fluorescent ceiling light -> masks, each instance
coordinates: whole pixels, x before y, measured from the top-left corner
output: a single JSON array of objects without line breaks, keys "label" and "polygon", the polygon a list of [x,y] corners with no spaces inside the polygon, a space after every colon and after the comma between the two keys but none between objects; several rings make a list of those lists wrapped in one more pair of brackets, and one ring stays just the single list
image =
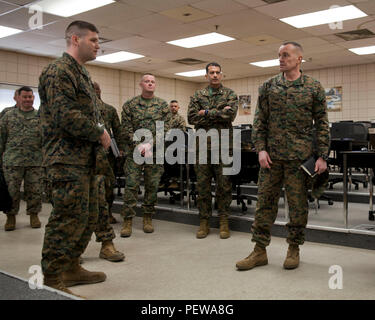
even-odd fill
[{"label": "fluorescent ceiling light", "polygon": [[78,0],[80,1],[74,0],[43,0],[32,4],[35,6],[39,6],[42,8],[42,12],[44,12],[55,15],[64,17],[68,17],[84,12],[116,2],[113,0]]},{"label": "fluorescent ceiling light", "polygon": [[136,54],[128,52],[122,51],[119,52],[110,54],[109,54],[97,57],[96,60],[101,62],[110,63],[115,63],[119,62],[132,60],[144,57],[143,55]]},{"label": "fluorescent ceiling light", "polygon": [[8,27],[2,26],[0,26],[0,38],[1,38],[13,35],[19,33],[23,32],[23,30],[16,29]]},{"label": "fluorescent ceiling light", "polygon": [[334,8],[311,13],[294,16],[280,19],[281,21],[291,25],[297,28],[302,28],[314,26],[353,19],[360,18],[368,15],[356,7],[352,5],[347,6]]},{"label": "fluorescent ceiling light", "polygon": [[197,70],[186,72],[178,73],[174,73],[177,75],[187,77],[195,77],[202,76],[206,74],[206,70],[204,69],[200,69],[202,70]]},{"label": "fluorescent ceiling light", "polygon": [[368,46],[366,47],[353,48],[349,49],[349,50],[354,53],[359,55],[374,54],[375,54],[375,46]]},{"label": "fluorescent ceiling light", "polygon": [[272,59],[274,60],[270,60],[262,61],[249,63],[252,65],[259,67],[269,67],[278,66],[279,64],[279,59]]},{"label": "fluorescent ceiling light", "polygon": [[[279,66],[279,59],[271,59],[273,60],[268,60],[256,62],[249,63],[252,65],[259,67],[270,67]],[[302,60],[302,62],[307,62],[304,60]]]},{"label": "fluorescent ceiling light", "polygon": [[236,39],[217,33],[213,32],[215,33],[210,33],[192,37],[176,40],[168,42],[166,42],[173,45],[180,46],[186,48],[192,48],[196,47],[209,45],[217,43],[225,42],[234,40]]}]

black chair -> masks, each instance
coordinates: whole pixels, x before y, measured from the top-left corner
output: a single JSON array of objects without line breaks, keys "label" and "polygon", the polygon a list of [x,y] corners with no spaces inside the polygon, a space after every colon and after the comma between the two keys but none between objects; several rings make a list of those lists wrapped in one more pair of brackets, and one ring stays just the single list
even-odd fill
[{"label": "black chair", "polygon": [[[334,157],[330,159],[329,164],[332,166],[337,166],[342,174],[342,165],[343,159],[340,152],[345,151],[358,151],[368,147],[369,142],[368,129],[371,125],[371,123],[367,122],[341,121],[333,123],[330,129],[331,137],[331,150],[334,151]],[[357,191],[359,188],[359,183],[363,184],[364,188],[367,188],[367,179],[365,179],[350,177],[351,183],[353,183]],[[333,185],[343,181],[341,177],[339,178],[330,178],[329,183],[329,188],[333,190]],[[367,174],[367,169],[363,169],[363,172]],[[355,168],[359,171],[360,171],[360,168]]]},{"label": "black chair", "polygon": [[[181,200],[181,196],[182,197],[187,194],[184,186],[181,194],[181,184],[186,184],[186,164],[182,163],[182,159],[174,164],[169,164],[165,157],[164,166],[164,172],[160,180],[158,192],[164,192],[165,195],[170,194],[169,203],[174,204],[176,200]],[[184,142],[181,145],[175,146],[179,149],[185,154],[185,161],[187,161],[188,132],[184,132],[185,138]],[[177,136],[171,141],[166,141],[165,146],[165,151],[171,145],[177,141]],[[177,150],[175,150],[172,156],[177,157]]]},{"label": "black chair", "polygon": [[244,200],[247,200],[247,204],[250,205],[252,202],[252,200],[257,200],[256,196],[242,194],[241,185],[246,184],[253,182],[256,184],[258,182],[259,166],[258,157],[251,139],[252,125],[246,125],[245,129],[242,129],[239,133],[241,137],[241,168],[239,173],[231,176],[232,184],[232,190],[236,193],[232,195],[232,199],[237,201],[237,205],[242,205],[242,212],[247,211],[247,207]]}]

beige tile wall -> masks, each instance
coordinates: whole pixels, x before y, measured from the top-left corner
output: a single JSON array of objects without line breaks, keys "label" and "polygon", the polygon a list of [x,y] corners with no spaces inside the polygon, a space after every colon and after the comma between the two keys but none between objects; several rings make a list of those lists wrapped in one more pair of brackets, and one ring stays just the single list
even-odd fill
[{"label": "beige tile wall", "polygon": [[[325,88],[343,86],[343,107],[341,112],[329,112],[329,118],[330,122],[341,120],[368,120],[375,119],[375,64],[368,64],[338,67],[311,71],[307,71],[306,73],[319,80]],[[87,67],[93,80],[98,82],[101,86],[103,100],[112,105],[120,112],[121,107],[126,100],[140,93],[139,81],[142,74],[126,71],[89,65]],[[39,75],[44,68],[53,59],[0,50],[0,83],[7,83],[11,84],[37,86]],[[207,83],[196,83],[169,78],[157,77],[157,84],[156,95],[169,101],[176,98],[180,103],[181,108],[180,112],[185,118],[190,98],[195,90],[205,87]],[[258,87],[272,75],[267,76],[253,77],[224,81],[224,85],[234,89],[238,95],[250,94],[252,98],[252,106],[251,115],[237,116],[234,124],[247,123],[252,123],[258,94]]]},{"label": "beige tile wall", "polygon": [[[105,102],[114,106],[118,111],[120,116],[122,104],[128,99],[136,95],[140,94],[139,82],[141,74],[132,72],[108,68],[100,67],[88,64],[87,67],[92,79],[100,84],[102,92],[102,98]],[[44,67],[54,59],[0,50],[0,83],[20,85],[38,86],[38,78]],[[186,117],[187,107],[192,93],[198,88],[199,84],[185,81],[160,77],[157,77],[157,84],[156,95],[168,101],[174,99],[178,100],[181,106],[180,113]]]}]

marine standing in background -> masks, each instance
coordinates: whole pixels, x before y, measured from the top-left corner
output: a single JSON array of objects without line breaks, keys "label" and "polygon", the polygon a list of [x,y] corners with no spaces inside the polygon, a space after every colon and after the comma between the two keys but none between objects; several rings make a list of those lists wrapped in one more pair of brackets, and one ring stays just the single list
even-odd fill
[{"label": "marine standing in background", "polygon": [[[116,142],[120,141],[120,131],[121,129],[119,117],[115,108],[112,106],[103,102],[101,99],[101,90],[99,84],[96,82],[94,82],[94,88],[96,93],[99,100],[99,107],[104,124],[106,129],[110,135],[114,138]],[[113,225],[117,222],[112,213],[112,207],[114,199],[114,183],[108,179],[106,179],[106,199],[108,203],[109,220]],[[115,173],[117,160],[110,148],[108,154],[107,152],[107,157],[113,171]],[[123,151],[119,150],[122,155]]]},{"label": "marine standing in background", "polygon": [[0,121],[0,157],[2,155],[4,175],[8,187],[9,193],[13,200],[12,209],[7,213],[7,220],[4,227],[5,231],[11,231],[15,229],[16,225],[16,216],[19,212],[20,200],[21,196],[20,192],[22,181],[24,181],[24,198],[27,204],[26,212],[30,217],[30,224],[32,228],[41,228],[41,223],[37,215],[41,210],[42,205],[41,196],[41,167],[42,155],[41,150],[42,142],[41,138],[40,121],[38,113],[33,107],[34,99],[34,94],[30,87],[24,86],[19,89],[18,94],[18,99],[19,107],[14,107],[6,112]]},{"label": "marine standing in background", "polygon": [[[141,79],[140,84],[142,91],[141,95],[135,97],[125,102],[122,109],[121,120],[122,136],[120,149],[125,150],[125,161],[124,170],[125,174],[124,205],[121,213],[124,218],[124,223],[121,232],[121,237],[127,237],[131,236],[132,230],[132,219],[136,214],[135,210],[138,196],[138,191],[142,175],[144,175],[145,191],[144,198],[144,202],[142,206],[143,216],[143,229],[145,233],[151,233],[155,230],[152,225],[152,217],[155,212],[155,205],[157,201],[157,195],[160,179],[164,171],[163,164],[156,164],[155,150],[156,140],[156,121],[164,122],[164,131],[167,131],[170,127],[171,112],[166,101],[154,95],[156,84],[155,76],[151,74],[144,74]],[[148,130],[152,133],[153,141],[144,141],[141,143],[133,140],[137,129],[144,129]],[[152,156],[153,164],[137,164],[133,158],[133,151],[141,153],[146,158],[148,155]]]},{"label": "marine standing in background", "polygon": [[[192,97],[188,109],[188,123],[194,125],[196,130],[203,129],[207,131],[211,129],[217,129],[220,138],[221,129],[230,129],[230,143],[233,135],[232,123],[236,116],[238,108],[238,97],[234,91],[221,85],[222,75],[221,65],[211,61],[206,67],[206,78],[209,84],[205,89],[196,91]],[[212,203],[211,186],[212,178],[215,178],[216,186],[215,199],[218,206],[218,212],[220,220],[220,238],[225,239],[230,237],[228,222],[228,218],[232,196],[232,184],[229,175],[223,175],[223,169],[224,165],[220,156],[219,164],[213,164],[210,150],[214,148],[221,154],[221,140],[215,141],[212,138],[207,144],[208,148],[207,157],[207,164],[202,164],[198,162],[195,166],[195,170],[197,178],[197,185],[198,196],[197,205],[199,210],[200,226],[196,236],[198,238],[205,238],[209,232],[209,220],[212,214]]]},{"label": "marine standing in background", "polygon": [[260,87],[257,108],[255,114],[253,129],[253,140],[261,166],[258,183],[258,199],[256,207],[255,221],[252,225],[252,241],[256,243],[254,250],[248,257],[236,263],[238,270],[247,270],[257,266],[266,265],[268,261],[266,249],[271,239],[270,232],[277,215],[279,198],[283,184],[286,191],[290,220],[286,225],[288,232],[287,240],[289,247],[283,267],[287,269],[293,269],[299,267],[299,245],[304,244],[304,232],[308,217],[308,204],[307,175],[300,167],[303,162],[313,155],[314,126],[316,131],[316,145],[317,149],[315,170],[319,175],[326,170],[329,146],[329,128],[325,92],[320,82],[304,74],[301,69],[303,51],[300,44],[293,42],[286,42],[279,49],[280,74],[268,80]]},{"label": "marine standing in background", "polygon": [[180,129],[184,131],[186,131],[186,121],[178,112],[180,108],[179,104],[177,100],[171,100],[170,103],[170,108],[172,115],[170,128],[173,129]]},{"label": "marine standing in background", "polygon": [[5,113],[18,107],[19,107],[20,102],[19,101],[19,89],[15,90],[13,99],[14,99],[16,103],[15,105],[11,107],[7,107],[3,109],[0,113],[0,120],[5,114]]},{"label": "marine standing in background", "polygon": [[44,284],[53,288],[72,293],[67,287],[78,284],[89,284],[105,281],[106,275],[102,272],[90,272],[82,268],[79,264],[79,258],[85,250],[97,225],[98,220],[99,192],[97,177],[96,157],[101,149],[108,149],[110,145],[110,137],[102,122],[96,96],[90,76],[83,64],[95,59],[99,48],[98,29],[90,23],[82,21],[73,21],[66,30],[65,36],[67,43],[67,48],[62,57],[49,64],[43,71],[39,79],[39,93],[41,101],[40,114],[43,133],[43,164],[46,168],[50,197],[53,208],[45,232],[41,263],[44,276]]},{"label": "marine standing in background", "polygon": [[[9,111],[17,108],[18,106],[19,108],[19,94],[18,90],[19,89],[15,90],[13,99],[14,99],[16,103],[15,105],[11,107],[7,107],[3,109],[0,113],[0,121],[5,114],[5,113]],[[2,157],[0,157],[0,171],[2,167]]]}]

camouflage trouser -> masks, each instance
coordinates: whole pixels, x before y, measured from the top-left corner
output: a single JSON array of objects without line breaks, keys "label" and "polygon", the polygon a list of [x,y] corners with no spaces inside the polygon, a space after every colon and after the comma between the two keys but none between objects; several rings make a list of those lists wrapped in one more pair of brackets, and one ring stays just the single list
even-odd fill
[{"label": "camouflage trouser", "polygon": [[285,187],[289,209],[290,221],[286,224],[288,231],[287,242],[290,244],[296,244],[300,245],[304,243],[304,230],[307,223],[308,215],[308,191],[306,187],[307,180],[307,176],[300,167],[302,162],[297,160],[287,161],[280,161],[274,160],[270,169],[261,169],[258,182],[258,199],[256,207],[255,221],[252,226],[251,230],[253,234],[252,240],[265,248],[269,244],[271,239],[270,230],[277,216],[278,204],[283,183]]},{"label": "camouflage trouser", "polygon": [[43,244],[41,265],[44,274],[58,274],[70,268],[72,259],[78,258],[85,250],[97,225],[98,219],[98,195],[97,176],[93,175],[93,170],[87,167],[67,165],[55,165],[47,168],[47,177],[49,184],[49,190],[48,190],[53,208],[48,223],[45,228],[44,244]]},{"label": "camouflage trouser", "polygon": [[13,200],[12,209],[5,214],[17,215],[19,211],[20,202],[21,194],[20,190],[23,179],[24,182],[24,199],[28,205],[26,210],[28,215],[33,214],[38,214],[41,210],[42,205],[41,196],[41,179],[42,171],[41,167],[26,167],[4,166],[4,176],[8,186],[9,193]]},{"label": "camouflage trouser", "polygon": [[138,197],[138,191],[143,171],[144,175],[144,179],[145,187],[144,202],[142,206],[143,213],[155,214],[155,209],[154,207],[157,201],[157,193],[161,176],[162,176],[164,170],[163,165],[155,164],[147,164],[139,165],[134,162],[131,156],[128,156],[125,161],[124,168],[125,176],[124,203],[121,214],[124,218],[134,217],[136,214],[135,209]]},{"label": "camouflage trouser", "polygon": [[197,178],[196,186],[198,194],[197,204],[199,211],[199,215],[201,219],[209,219],[212,214],[212,201],[211,188],[212,178],[215,179],[216,186],[215,197],[218,208],[218,215],[229,216],[230,206],[232,199],[232,183],[229,175],[223,175],[223,169],[224,165],[222,163],[218,164],[210,164],[210,154],[208,151],[208,159],[207,164],[197,164],[194,166]]},{"label": "camouflage trouser", "polygon": [[[115,198],[114,193],[114,189],[115,183],[108,178],[106,178],[105,185],[105,197],[108,204],[108,211],[110,215],[112,212],[112,210],[113,202]],[[107,155],[108,159],[108,160],[113,171],[115,174],[116,159],[112,154],[111,152]]]},{"label": "camouflage trouser", "polygon": [[107,180],[105,176],[101,175],[95,176],[96,181],[96,185],[98,189],[98,205],[99,209],[97,226],[95,230],[96,240],[97,242],[101,242],[115,239],[115,233],[112,227],[109,223],[109,217],[108,204],[106,198],[106,184]]}]

